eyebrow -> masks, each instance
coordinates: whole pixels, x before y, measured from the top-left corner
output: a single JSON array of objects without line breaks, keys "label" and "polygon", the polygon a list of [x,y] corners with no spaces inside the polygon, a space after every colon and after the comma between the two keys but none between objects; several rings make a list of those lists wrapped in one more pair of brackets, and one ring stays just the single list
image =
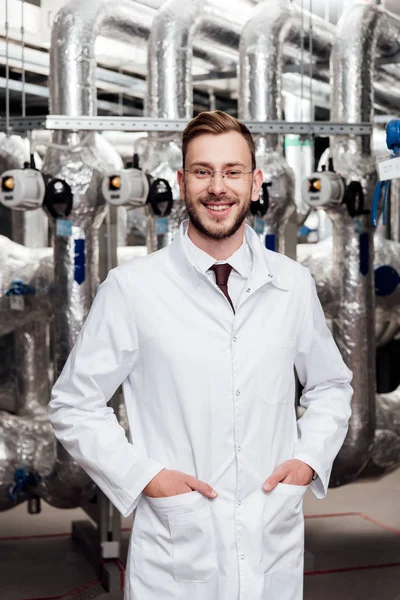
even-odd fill
[{"label": "eyebrow", "polygon": [[[192,168],[194,165],[208,167],[208,168],[213,169],[213,165],[211,163],[202,161],[195,161],[191,164]],[[236,161],[232,162],[224,163],[224,167],[228,167],[239,166],[246,167],[246,165],[240,161]]]}]

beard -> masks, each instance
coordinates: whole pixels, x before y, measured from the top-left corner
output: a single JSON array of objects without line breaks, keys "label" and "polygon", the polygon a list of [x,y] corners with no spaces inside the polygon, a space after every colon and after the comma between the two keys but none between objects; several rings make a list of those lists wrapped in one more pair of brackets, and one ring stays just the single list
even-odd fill
[{"label": "beard", "polygon": [[240,201],[236,198],[232,197],[224,197],[223,200],[218,200],[218,198],[212,195],[209,195],[199,199],[197,203],[218,202],[222,205],[232,203],[235,207],[239,206],[239,209],[235,218],[234,222],[225,228],[209,226],[204,222],[200,215],[200,211],[195,205],[192,200],[187,197],[185,199],[186,206],[188,215],[193,226],[198,232],[208,239],[217,240],[225,239],[233,236],[240,227],[245,219],[249,210],[251,203],[251,197],[240,205]]}]

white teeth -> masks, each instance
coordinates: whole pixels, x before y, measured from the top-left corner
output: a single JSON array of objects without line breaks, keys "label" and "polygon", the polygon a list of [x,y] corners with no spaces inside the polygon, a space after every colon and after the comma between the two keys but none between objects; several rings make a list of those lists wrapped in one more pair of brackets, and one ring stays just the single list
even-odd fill
[{"label": "white teeth", "polygon": [[221,211],[225,210],[231,206],[229,205],[225,205],[221,206],[206,206],[211,210],[217,211]]}]

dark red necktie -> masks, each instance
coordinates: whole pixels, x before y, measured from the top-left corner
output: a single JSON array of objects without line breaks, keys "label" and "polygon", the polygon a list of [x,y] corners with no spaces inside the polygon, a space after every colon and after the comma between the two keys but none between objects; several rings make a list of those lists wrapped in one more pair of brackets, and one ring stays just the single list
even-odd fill
[{"label": "dark red necktie", "polygon": [[230,303],[232,308],[233,312],[235,312],[234,306],[228,292],[228,279],[233,267],[227,263],[222,264],[215,264],[209,268],[214,271],[216,276],[216,283],[222,291]]}]

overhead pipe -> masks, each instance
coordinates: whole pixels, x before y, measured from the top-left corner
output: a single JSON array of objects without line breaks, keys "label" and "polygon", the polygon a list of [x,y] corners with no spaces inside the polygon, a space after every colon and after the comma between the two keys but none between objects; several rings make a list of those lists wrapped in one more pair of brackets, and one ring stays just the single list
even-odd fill
[{"label": "overhead pipe", "polygon": [[[192,70],[192,61],[194,36],[202,20],[204,3],[199,0],[188,0],[183,7],[179,0],[167,0],[159,10],[153,22],[148,44],[148,63],[146,114],[150,117],[169,119],[191,119],[193,111]],[[186,206],[180,199],[174,170],[171,170],[171,162],[165,159],[169,149],[172,145],[176,147],[176,168],[180,168],[180,137],[173,138],[159,134],[151,134],[146,141],[146,154],[152,162],[157,155],[162,165],[155,166],[157,175],[169,179],[174,195],[174,201],[167,228],[161,235],[157,229],[157,218],[152,214],[151,209],[146,209],[147,219],[147,249],[151,252],[168,245],[172,240],[182,221],[187,215]],[[144,166],[150,168],[149,160]]]},{"label": "overhead pipe", "polygon": [[[283,47],[290,36],[295,10],[289,0],[265,0],[254,9],[252,17],[246,24],[241,35],[239,67],[239,117],[245,121],[277,121],[282,119],[282,77],[284,60]],[[282,136],[275,134],[265,134],[256,138],[256,152],[257,166],[263,170],[265,182],[269,184],[269,207],[261,222],[263,227],[257,231],[273,243],[272,249],[285,253],[285,231],[288,220],[295,209],[294,196],[294,175],[283,156]]]},{"label": "overhead pipe", "polygon": [[[334,465],[331,483],[337,485],[353,480],[365,467],[373,450],[375,429],[375,312],[373,275],[374,243],[370,213],[376,178],[375,162],[372,155],[371,136],[334,136],[331,140],[332,155],[335,169],[347,182],[360,182],[364,193],[364,205],[356,216],[350,215],[345,204],[329,212],[333,225],[333,278],[337,286],[338,307],[336,317],[333,321],[333,333],[344,360],[353,373],[353,385],[352,414],[347,437]],[[390,17],[381,6],[361,3],[352,6],[343,14],[337,26],[336,37],[331,56],[332,121],[347,123],[372,122],[374,115],[374,69],[377,55],[396,52],[400,36],[400,22]]]}]

